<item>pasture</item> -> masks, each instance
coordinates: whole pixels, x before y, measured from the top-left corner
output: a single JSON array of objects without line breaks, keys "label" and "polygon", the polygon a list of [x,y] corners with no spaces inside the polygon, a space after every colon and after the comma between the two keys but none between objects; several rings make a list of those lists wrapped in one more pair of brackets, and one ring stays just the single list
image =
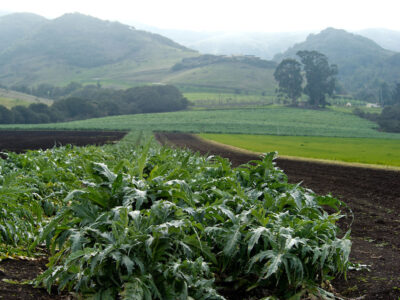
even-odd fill
[{"label": "pasture", "polygon": [[224,134],[199,134],[202,138],[248,150],[263,153],[277,150],[280,156],[288,156],[310,158],[368,164],[387,165],[400,167],[400,141],[392,139],[354,138],[323,137],[289,136],[251,135],[236,134],[232,135]]}]

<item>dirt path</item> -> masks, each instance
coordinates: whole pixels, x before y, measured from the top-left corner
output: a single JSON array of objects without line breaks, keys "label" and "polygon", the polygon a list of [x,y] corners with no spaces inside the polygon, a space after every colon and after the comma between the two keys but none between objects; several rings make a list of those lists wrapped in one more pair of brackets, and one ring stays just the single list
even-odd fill
[{"label": "dirt path", "polygon": [[[370,299],[400,299],[400,172],[384,170],[363,168],[285,159],[278,159],[277,164],[288,176],[290,182],[297,183],[302,181],[303,185],[320,194],[330,193],[346,202],[353,211],[355,218],[352,227],[352,236],[353,246],[351,256],[352,262],[370,265],[370,271],[349,271],[347,280],[337,278],[333,283],[334,287],[342,295],[349,298]],[[216,154],[230,159],[233,166],[245,163],[259,156],[238,152],[228,148],[210,143],[189,134],[167,133],[157,133],[156,138],[162,143],[168,143],[176,146],[189,148],[204,154]]]}]

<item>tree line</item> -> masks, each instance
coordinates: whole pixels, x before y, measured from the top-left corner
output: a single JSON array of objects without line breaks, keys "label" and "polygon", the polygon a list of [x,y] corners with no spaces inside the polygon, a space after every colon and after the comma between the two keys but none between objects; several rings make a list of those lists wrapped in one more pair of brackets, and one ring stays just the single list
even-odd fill
[{"label": "tree line", "polygon": [[16,106],[8,109],[0,104],[0,124],[30,124],[68,121],[127,114],[165,112],[176,111],[184,109],[189,105],[188,101],[175,86],[167,85],[157,85],[136,87],[123,90],[106,89],[102,88],[98,85],[90,85],[76,90],[67,97],[56,101],[50,106],[39,103],[33,103],[27,107],[23,106]]}]

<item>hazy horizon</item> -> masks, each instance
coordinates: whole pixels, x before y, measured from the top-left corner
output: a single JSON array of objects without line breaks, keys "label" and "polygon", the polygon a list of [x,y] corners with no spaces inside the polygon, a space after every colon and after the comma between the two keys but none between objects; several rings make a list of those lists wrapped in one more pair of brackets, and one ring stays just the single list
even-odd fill
[{"label": "hazy horizon", "polygon": [[270,33],[293,32],[315,32],[320,31],[328,27],[332,27],[353,32],[366,29],[376,28],[400,31],[400,23],[396,17],[398,5],[394,0],[381,0],[379,4],[356,1],[327,1],[307,0],[302,2],[287,0],[276,3],[267,3],[261,0],[235,1],[220,0],[215,4],[211,0],[195,1],[171,0],[167,2],[156,0],[150,0],[146,2],[132,1],[128,3],[121,0],[116,0],[111,3],[103,3],[91,1],[58,1],[56,6],[49,0],[38,0],[33,2],[26,0],[16,0],[14,1],[7,1],[0,6],[0,12],[14,13],[19,12],[34,13],[50,19],[56,18],[67,13],[77,12],[98,18],[132,25],[152,27],[168,30],[176,30],[204,32],[251,32]]}]

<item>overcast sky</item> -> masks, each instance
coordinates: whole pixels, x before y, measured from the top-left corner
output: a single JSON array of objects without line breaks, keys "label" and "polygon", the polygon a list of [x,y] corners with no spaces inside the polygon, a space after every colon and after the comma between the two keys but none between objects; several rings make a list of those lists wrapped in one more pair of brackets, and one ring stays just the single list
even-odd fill
[{"label": "overcast sky", "polygon": [[33,12],[49,18],[55,18],[67,12],[78,12],[109,20],[114,20],[133,24],[137,22],[161,28],[176,29],[184,29],[202,31],[249,31],[272,32],[316,30],[332,27],[350,30],[357,30],[367,28],[384,28],[396,30],[400,30],[400,0],[271,0],[146,0],[113,0],[109,1],[63,0],[0,0],[0,11],[19,12]]}]

